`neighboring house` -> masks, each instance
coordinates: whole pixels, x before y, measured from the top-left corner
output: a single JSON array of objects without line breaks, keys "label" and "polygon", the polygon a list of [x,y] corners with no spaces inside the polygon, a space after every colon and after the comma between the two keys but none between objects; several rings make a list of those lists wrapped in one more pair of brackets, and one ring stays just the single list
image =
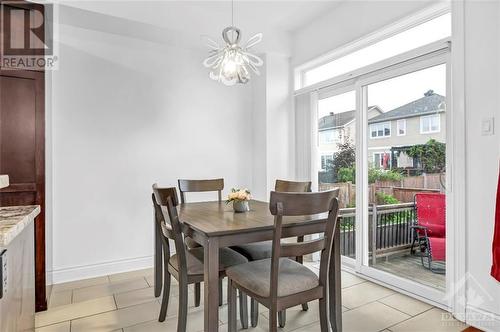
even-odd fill
[{"label": "neighboring house", "polygon": [[387,169],[394,167],[409,169],[418,169],[417,161],[407,155],[404,151],[411,146],[419,144],[424,144],[431,139],[444,143],[446,135],[445,130],[446,120],[445,122],[446,101],[445,97],[435,93],[430,89],[423,97],[393,110],[383,113],[369,120],[369,127],[368,150],[369,158],[372,162],[374,167]]},{"label": "neighboring house", "polygon": [[[318,124],[318,145],[321,162],[321,169],[325,170],[328,160],[332,160],[334,153],[338,151],[338,144],[346,142],[348,139],[355,144],[355,110],[350,111],[339,113],[332,113],[319,119]],[[376,106],[370,106],[368,114],[368,119],[371,119],[383,114],[382,110]]]}]

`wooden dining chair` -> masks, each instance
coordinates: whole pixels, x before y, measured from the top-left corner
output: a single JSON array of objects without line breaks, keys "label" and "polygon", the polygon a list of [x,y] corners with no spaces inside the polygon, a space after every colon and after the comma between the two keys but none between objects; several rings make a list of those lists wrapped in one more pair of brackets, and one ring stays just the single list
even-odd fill
[{"label": "wooden dining chair", "polygon": [[[249,261],[253,261],[270,258],[272,254],[272,241],[265,241],[261,242],[251,243],[230,247],[246,257]],[[281,180],[277,179],[275,185],[275,192],[311,192],[311,181],[302,182]],[[255,300],[252,300],[251,307],[251,323],[252,327],[256,327],[258,323],[258,305]],[[279,312],[279,326],[283,328],[286,324],[286,312],[284,311]],[[299,255],[296,259],[299,263],[303,264],[303,257]],[[304,302],[302,306],[304,311],[308,311],[308,305]],[[304,238],[303,236],[299,236],[296,242],[303,242]]]},{"label": "wooden dining chair", "polygon": [[[224,178],[219,178],[217,179],[203,179],[199,180],[187,179],[178,179],[178,186],[180,193],[181,203],[184,204],[186,203],[186,193],[201,192],[218,192],[218,201],[222,203],[222,191],[224,188]],[[188,248],[192,249],[193,248],[200,247],[202,246],[189,237],[185,237],[185,242]],[[199,282],[198,284],[195,284],[195,304],[199,305],[201,296],[201,290]],[[219,305],[222,305],[222,287],[223,289],[221,281],[219,284]]]},{"label": "wooden dining chair", "polygon": [[[328,273],[331,256],[334,232],[339,228],[337,220],[338,212],[338,189],[316,193],[286,193],[272,192],[269,206],[271,213],[275,216],[271,258],[247,263],[231,267],[225,271],[228,278],[228,301],[229,331],[236,331],[236,288],[244,292],[269,309],[269,331],[277,331],[277,312],[307,302],[319,299],[320,319],[321,331],[328,331],[327,294]],[[289,216],[306,216],[328,212],[323,238],[300,243],[281,243],[283,218]],[[321,256],[319,276],[303,265],[289,258],[313,253],[321,251]],[[331,307],[341,306],[340,294],[335,293],[335,301],[329,305],[331,314],[339,312]],[[332,317],[336,322],[339,317]],[[336,325],[332,324],[334,331]],[[340,283],[339,279],[334,283]]]},{"label": "wooden dining chair", "polygon": [[[163,293],[159,318],[160,323],[164,321],[167,313],[170,291],[170,285],[172,276],[178,281],[179,287],[178,332],[185,332],[186,328],[188,301],[188,284],[198,284],[204,280],[203,248],[186,249],[182,231],[182,227],[179,221],[177,210],[178,201],[177,197],[176,188],[159,188],[154,184],[152,198],[156,218],[162,229],[162,241],[164,264],[163,263],[164,270]],[[221,248],[219,254],[219,278],[225,278],[225,271],[228,267],[249,262],[245,257],[227,248]],[[247,296],[240,292],[240,317],[243,328],[248,327]],[[174,241],[176,253],[171,256],[169,243],[169,239]]]}]

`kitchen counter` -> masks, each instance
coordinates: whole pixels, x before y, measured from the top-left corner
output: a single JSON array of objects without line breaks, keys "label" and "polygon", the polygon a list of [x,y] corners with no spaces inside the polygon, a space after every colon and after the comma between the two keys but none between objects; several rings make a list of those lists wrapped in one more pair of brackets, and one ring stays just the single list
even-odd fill
[{"label": "kitchen counter", "polygon": [[0,207],[0,248],[5,247],[18,235],[31,223],[40,212],[40,206],[16,206],[14,207]]},{"label": "kitchen counter", "polygon": [[14,332],[19,331],[34,331],[35,323],[35,259],[34,234],[35,218],[40,212],[40,206],[18,206],[16,207],[0,207],[0,313],[0,331]]},{"label": "kitchen counter", "polygon": [[6,175],[0,175],[0,189],[3,188],[8,187],[9,185],[9,177]]}]

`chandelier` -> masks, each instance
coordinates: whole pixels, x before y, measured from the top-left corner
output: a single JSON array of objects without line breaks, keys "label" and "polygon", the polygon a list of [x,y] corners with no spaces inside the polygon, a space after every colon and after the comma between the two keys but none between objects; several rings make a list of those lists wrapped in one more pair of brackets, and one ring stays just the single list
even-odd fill
[{"label": "chandelier", "polygon": [[237,84],[245,84],[251,79],[250,70],[259,75],[260,73],[257,67],[263,66],[263,60],[259,57],[249,52],[249,49],[262,41],[263,33],[257,33],[248,40],[244,46],[240,46],[241,35],[241,31],[234,26],[234,0],[231,1],[232,17],[232,22],[231,26],[225,28],[222,32],[222,36],[225,43],[222,47],[212,38],[206,37],[206,45],[210,48],[209,55],[203,62],[204,66],[211,69],[209,76],[212,79],[230,86]]}]

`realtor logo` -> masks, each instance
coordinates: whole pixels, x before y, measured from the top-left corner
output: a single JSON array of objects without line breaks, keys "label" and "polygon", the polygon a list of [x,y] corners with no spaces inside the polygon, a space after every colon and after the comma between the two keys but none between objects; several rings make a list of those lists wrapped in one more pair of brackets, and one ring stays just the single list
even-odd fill
[{"label": "realtor logo", "polygon": [[56,69],[58,57],[54,41],[55,13],[55,6],[50,3],[34,3],[22,1],[0,1],[0,20],[1,24],[0,29],[0,65],[3,70],[13,69],[34,70],[49,70]]}]

